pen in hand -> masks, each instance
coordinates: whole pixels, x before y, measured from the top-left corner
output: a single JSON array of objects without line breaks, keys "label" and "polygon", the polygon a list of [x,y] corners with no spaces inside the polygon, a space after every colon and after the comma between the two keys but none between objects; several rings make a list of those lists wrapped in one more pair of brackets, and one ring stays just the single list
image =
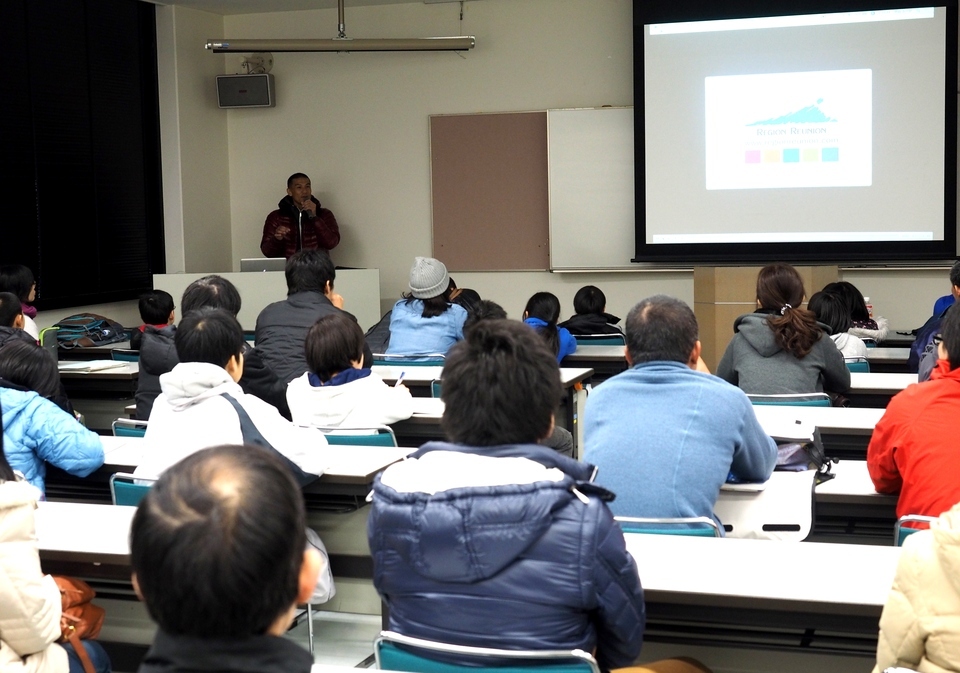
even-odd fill
[{"label": "pen in hand", "polygon": [[397,378],[396,383],[395,381],[394,387],[396,387],[400,386],[405,376],[405,371],[402,371]]}]

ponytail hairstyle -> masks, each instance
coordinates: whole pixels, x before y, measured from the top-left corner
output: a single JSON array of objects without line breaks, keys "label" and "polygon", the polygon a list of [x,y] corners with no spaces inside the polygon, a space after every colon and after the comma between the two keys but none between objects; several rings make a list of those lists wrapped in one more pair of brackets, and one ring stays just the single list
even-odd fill
[{"label": "ponytail hairstyle", "polygon": [[559,300],[554,294],[547,292],[537,292],[529,299],[524,310],[524,318],[537,318],[545,322],[546,326],[537,329],[547,344],[549,350],[556,356],[559,352],[560,342],[557,324],[561,309]]},{"label": "ponytail hairstyle", "polygon": [[5,455],[4,450],[2,415],[0,412],[0,483],[8,481],[15,481],[16,476]]},{"label": "ponytail hairstyle", "polygon": [[773,332],[777,345],[800,360],[807,355],[821,336],[822,332],[813,313],[801,308],[805,293],[802,278],[793,266],[781,262],[764,267],[760,272],[757,281],[757,298],[761,308],[772,313],[768,318],[768,323]]}]

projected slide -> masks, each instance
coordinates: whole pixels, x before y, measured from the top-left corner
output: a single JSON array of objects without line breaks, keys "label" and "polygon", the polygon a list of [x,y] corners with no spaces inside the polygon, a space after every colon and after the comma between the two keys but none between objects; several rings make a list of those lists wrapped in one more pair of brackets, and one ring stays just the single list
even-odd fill
[{"label": "projected slide", "polygon": [[868,186],[872,185],[872,70],[858,69],[705,77],[705,143],[706,190]]}]

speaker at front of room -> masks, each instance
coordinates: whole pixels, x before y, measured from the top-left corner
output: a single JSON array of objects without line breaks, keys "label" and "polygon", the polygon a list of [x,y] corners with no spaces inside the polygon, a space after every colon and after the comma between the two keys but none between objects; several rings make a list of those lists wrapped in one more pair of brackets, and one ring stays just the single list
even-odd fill
[{"label": "speaker at front of room", "polygon": [[263,74],[226,75],[217,75],[218,106],[222,108],[275,107],[275,98],[274,79],[272,74],[265,73]]}]

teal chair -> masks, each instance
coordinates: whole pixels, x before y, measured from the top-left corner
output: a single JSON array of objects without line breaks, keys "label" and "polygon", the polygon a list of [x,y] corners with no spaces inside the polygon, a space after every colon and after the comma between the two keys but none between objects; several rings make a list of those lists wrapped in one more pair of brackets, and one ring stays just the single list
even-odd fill
[{"label": "teal chair", "polygon": [[339,428],[320,428],[324,433],[325,439],[329,445],[359,446],[373,446],[394,447],[398,446],[393,429],[387,426],[380,426],[369,428],[352,428],[348,430]]},{"label": "teal chair", "polygon": [[878,346],[877,341],[871,338],[864,338],[862,339],[865,345],[868,349],[872,348],[876,348]]},{"label": "teal chair", "polygon": [[[402,671],[410,673],[601,673],[596,660],[588,653],[581,650],[546,650],[542,651],[512,650],[454,645],[404,636],[394,632],[384,631],[375,639],[374,650],[377,667],[382,670]],[[431,658],[431,654],[439,656],[455,656],[476,660],[476,665],[462,665]]]},{"label": "teal chair", "polygon": [[111,350],[111,358],[115,361],[138,362],[140,355],[139,350],[115,348]]},{"label": "teal chair", "polygon": [[866,358],[860,357],[858,358],[845,358],[845,362],[848,369],[851,373],[870,373],[870,368],[869,363]]},{"label": "teal chair", "polygon": [[144,437],[149,422],[123,418],[119,418],[112,422],[113,435],[119,437]]},{"label": "teal chair", "polygon": [[906,524],[915,523],[930,523],[939,517],[920,515],[904,515],[898,519],[895,525],[894,538],[895,546],[902,546],[905,539],[914,533],[918,532],[923,529],[912,527]]},{"label": "teal chair", "polygon": [[718,524],[711,517],[671,517],[667,518],[649,517],[634,517],[618,516],[614,519],[620,526],[624,533],[670,535],[700,537],[722,537]]},{"label": "teal chair", "polygon": [[109,484],[112,501],[114,505],[133,506],[138,506],[149,490],[155,480],[144,479],[127,473],[116,473],[111,475]]},{"label": "teal chair", "polygon": [[431,381],[431,398],[440,398],[442,394],[442,383],[440,379],[436,379]]},{"label": "teal chair", "polygon": [[585,346],[589,345],[598,346],[625,346],[625,338],[623,335],[609,334],[598,334],[596,335],[578,335],[574,337],[578,346]]},{"label": "teal chair", "polygon": [[373,365],[393,365],[416,366],[443,366],[445,361],[444,355],[439,353],[425,353],[427,354],[403,355],[373,354]]},{"label": "teal chair", "polygon": [[831,403],[829,396],[824,393],[813,393],[809,394],[790,394],[768,395],[747,395],[752,404],[757,406],[768,405],[801,406],[830,407]]}]

